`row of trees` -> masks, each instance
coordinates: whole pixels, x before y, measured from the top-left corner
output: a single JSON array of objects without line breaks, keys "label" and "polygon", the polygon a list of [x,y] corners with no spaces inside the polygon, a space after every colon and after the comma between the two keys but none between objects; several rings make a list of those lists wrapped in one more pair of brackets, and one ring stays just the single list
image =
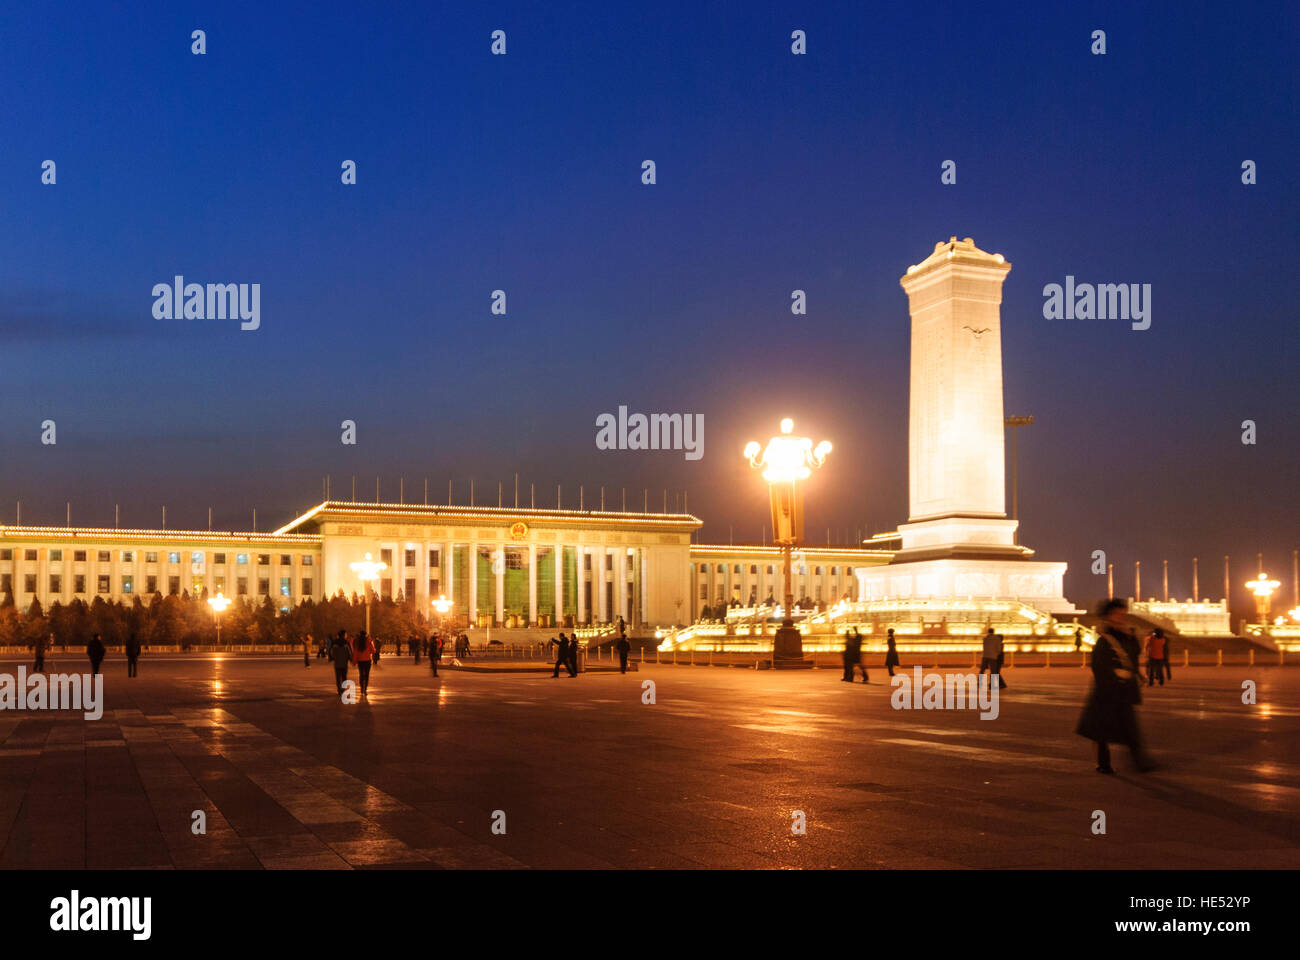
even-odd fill
[{"label": "row of trees", "polygon": [[[96,597],[90,604],[77,598],[65,605],[57,601],[46,610],[36,598],[25,612],[17,609],[11,592],[0,598],[0,645],[32,645],[38,637],[52,638],[55,645],[82,646],[97,632],[107,645],[118,645],[134,634],[143,644],[181,647],[216,643],[216,620],[204,594],[190,595],[188,591],[176,596],[155,593],[147,604],[137,595],[129,605]],[[299,643],[308,633],[318,642],[342,629],[354,634],[365,627],[365,602],[355,595],[345,598],[341,593],[317,604],[309,599],[282,614],[269,596],[258,604],[246,598],[236,598],[221,616],[222,643],[255,644]],[[400,599],[372,599],[371,618],[372,633],[384,640],[426,635],[434,628],[417,604]]]}]

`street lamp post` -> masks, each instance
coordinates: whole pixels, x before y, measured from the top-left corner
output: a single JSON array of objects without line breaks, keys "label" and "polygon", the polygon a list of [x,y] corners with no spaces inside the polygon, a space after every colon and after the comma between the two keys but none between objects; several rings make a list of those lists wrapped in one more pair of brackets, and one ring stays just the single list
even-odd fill
[{"label": "street lamp post", "polygon": [[378,580],[382,571],[387,569],[387,564],[382,561],[373,561],[371,553],[366,552],[363,560],[350,563],[350,568],[362,582],[366,601],[366,634],[370,637],[371,627],[370,609],[371,605],[371,585]]},{"label": "street lamp post", "polygon": [[231,602],[230,598],[225,598],[220,591],[216,596],[208,599],[208,603],[213,611],[216,624],[216,638],[217,646],[220,647],[221,614],[228,608]]},{"label": "street lamp post", "polygon": [[[1025,416],[1014,415],[1004,418],[1004,425],[1012,427],[1012,459],[1013,463],[1012,480],[1013,519],[1018,521],[1018,427],[1031,425],[1035,422],[1033,415]],[[1014,542],[1018,543],[1018,525],[1014,535]]]},{"label": "street lamp post", "polygon": [[784,604],[782,625],[774,637],[773,668],[810,666],[803,658],[801,633],[794,626],[793,615],[792,553],[803,537],[803,492],[800,482],[810,476],[813,467],[820,467],[832,448],[829,440],[814,444],[810,438],[793,436],[793,420],[786,418],[780,422],[780,435],[771,438],[764,449],[754,440],[744,447],[744,454],[753,468],[762,470],[762,476],[769,486],[774,543],[782,547],[784,578]]},{"label": "street lamp post", "polygon": [[1256,597],[1257,609],[1261,625],[1267,629],[1272,594],[1281,585],[1279,580],[1268,579],[1267,574],[1261,571],[1256,580],[1248,581],[1245,585],[1252,590]]}]

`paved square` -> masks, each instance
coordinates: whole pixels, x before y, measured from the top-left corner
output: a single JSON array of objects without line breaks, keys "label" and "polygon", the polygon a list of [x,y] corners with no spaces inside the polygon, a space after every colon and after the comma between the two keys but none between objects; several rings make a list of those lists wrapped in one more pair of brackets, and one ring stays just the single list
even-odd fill
[{"label": "paved square", "polygon": [[[884,671],[872,669],[872,686],[842,684],[833,670],[775,674],[730,668],[644,665],[638,673],[564,676],[444,672],[439,680],[407,660],[384,659],[360,705],[340,704],[325,661],[162,655],[142,658],[139,678],[129,680],[121,657],[107,661],[104,718],[87,722],[77,713],[0,711],[0,864],[6,867],[287,868],[505,868],[1296,867],[1300,861],[1300,669],[1235,667],[1176,669],[1173,685],[1145,692],[1139,720],[1162,770],[1142,776],[1117,752],[1118,778],[1095,774],[1090,743],[1072,734],[1090,676],[1079,668],[1009,669],[998,720],[982,721],[974,711],[894,711]],[[84,659],[51,657],[50,672],[83,671]],[[1257,681],[1258,706],[1240,703],[1244,679]],[[1106,836],[1091,833],[1095,809],[1106,812]],[[656,704],[641,703],[644,680],[656,682]],[[807,835],[790,831],[796,809],[807,816]],[[206,812],[206,835],[190,830],[195,810]],[[505,812],[506,834],[492,834],[493,812]]]}]

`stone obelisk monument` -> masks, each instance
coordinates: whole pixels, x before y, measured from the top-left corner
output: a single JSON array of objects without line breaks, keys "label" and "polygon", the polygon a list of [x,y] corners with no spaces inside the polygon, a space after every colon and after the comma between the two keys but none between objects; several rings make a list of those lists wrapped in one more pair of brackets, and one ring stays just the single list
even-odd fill
[{"label": "stone obelisk monument", "polygon": [[1000,310],[1003,284],[1012,266],[1000,255],[978,249],[971,238],[938,243],[928,258],[908,268],[900,282],[909,299],[911,322],[911,366],[909,436],[909,522],[898,527],[902,546],[889,566],[859,568],[860,598],[997,599],[1021,598],[1046,612],[1075,612],[1063,595],[1062,580],[1067,564],[1032,561],[1033,551],[1016,543],[1017,522],[1006,518],[1004,424]]}]

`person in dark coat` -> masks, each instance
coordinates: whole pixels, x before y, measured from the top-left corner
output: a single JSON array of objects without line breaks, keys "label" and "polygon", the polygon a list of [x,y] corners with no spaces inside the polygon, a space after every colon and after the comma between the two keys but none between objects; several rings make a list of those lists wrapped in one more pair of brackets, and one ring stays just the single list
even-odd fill
[{"label": "person in dark coat", "polygon": [[95,633],[87,644],[87,653],[92,665],[92,675],[98,675],[100,666],[105,656],[106,650],[100,634]]},{"label": "person in dark coat", "polygon": [[1094,684],[1076,727],[1076,733],[1097,742],[1097,772],[1113,775],[1109,744],[1118,743],[1129,747],[1139,772],[1147,772],[1156,766],[1143,749],[1134,706],[1141,702],[1139,659],[1140,647],[1136,638],[1125,626],[1128,605],[1122,600],[1112,599],[1102,603],[1099,614],[1104,621],[1093,649],[1092,666]]},{"label": "person in dark coat", "polygon": [[630,643],[625,633],[620,635],[616,644],[620,665],[620,672],[625,674],[627,669],[628,658],[630,650]]},{"label": "person in dark coat", "polygon": [[855,640],[853,631],[845,630],[845,642],[842,654],[842,661],[843,669],[842,682],[853,682],[856,674],[856,669],[860,662],[860,640]]},{"label": "person in dark coat", "polygon": [[438,676],[438,669],[441,656],[442,640],[440,636],[435,633],[429,640],[429,659],[433,676]]},{"label": "person in dark coat", "polygon": [[410,639],[410,649],[413,656],[413,662],[418,665],[421,653],[423,642],[423,638],[418,636],[412,636]]},{"label": "person in dark coat", "polygon": [[553,678],[558,678],[561,666],[568,667],[568,655],[569,641],[563,632],[560,632],[558,641],[553,637],[549,643],[557,647]]},{"label": "person in dark coat", "polygon": [[352,645],[347,638],[345,631],[340,629],[332,644],[330,650],[330,658],[333,663],[335,672],[337,692],[341,694],[343,690],[343,685],[347,678],[348,667],[352,660]]},{"label": "person in dark coat", "polygon": [[566,665],[570,677],[577,677],[579,670],[578,664],[579,656],[579,643],[575,634],[570,640],[570,644],[568,652],[568,661]]},{"label": "person in dark coat", "polygon": [[128,637],[125,647],[128,669],[128,677],[134,677],[138,676],[138,660],[141,650],[141,645],[136,635],[132,634]]},{"label": "person in dark coat", "polygon": [[35,659],[33,669],[33,673],[43,673],[45,669],[45,659],[46,651],[51,644],[43,635],[36,639],[34,646]]},{"label": "person in dark coat", "polygon": [[888,671],[889,676],[893,678],[895,668],[900,666],[900,661],[897,653],[894,629],[890,628],[887,635],[887,652],[885,660],[885,665]]}]

